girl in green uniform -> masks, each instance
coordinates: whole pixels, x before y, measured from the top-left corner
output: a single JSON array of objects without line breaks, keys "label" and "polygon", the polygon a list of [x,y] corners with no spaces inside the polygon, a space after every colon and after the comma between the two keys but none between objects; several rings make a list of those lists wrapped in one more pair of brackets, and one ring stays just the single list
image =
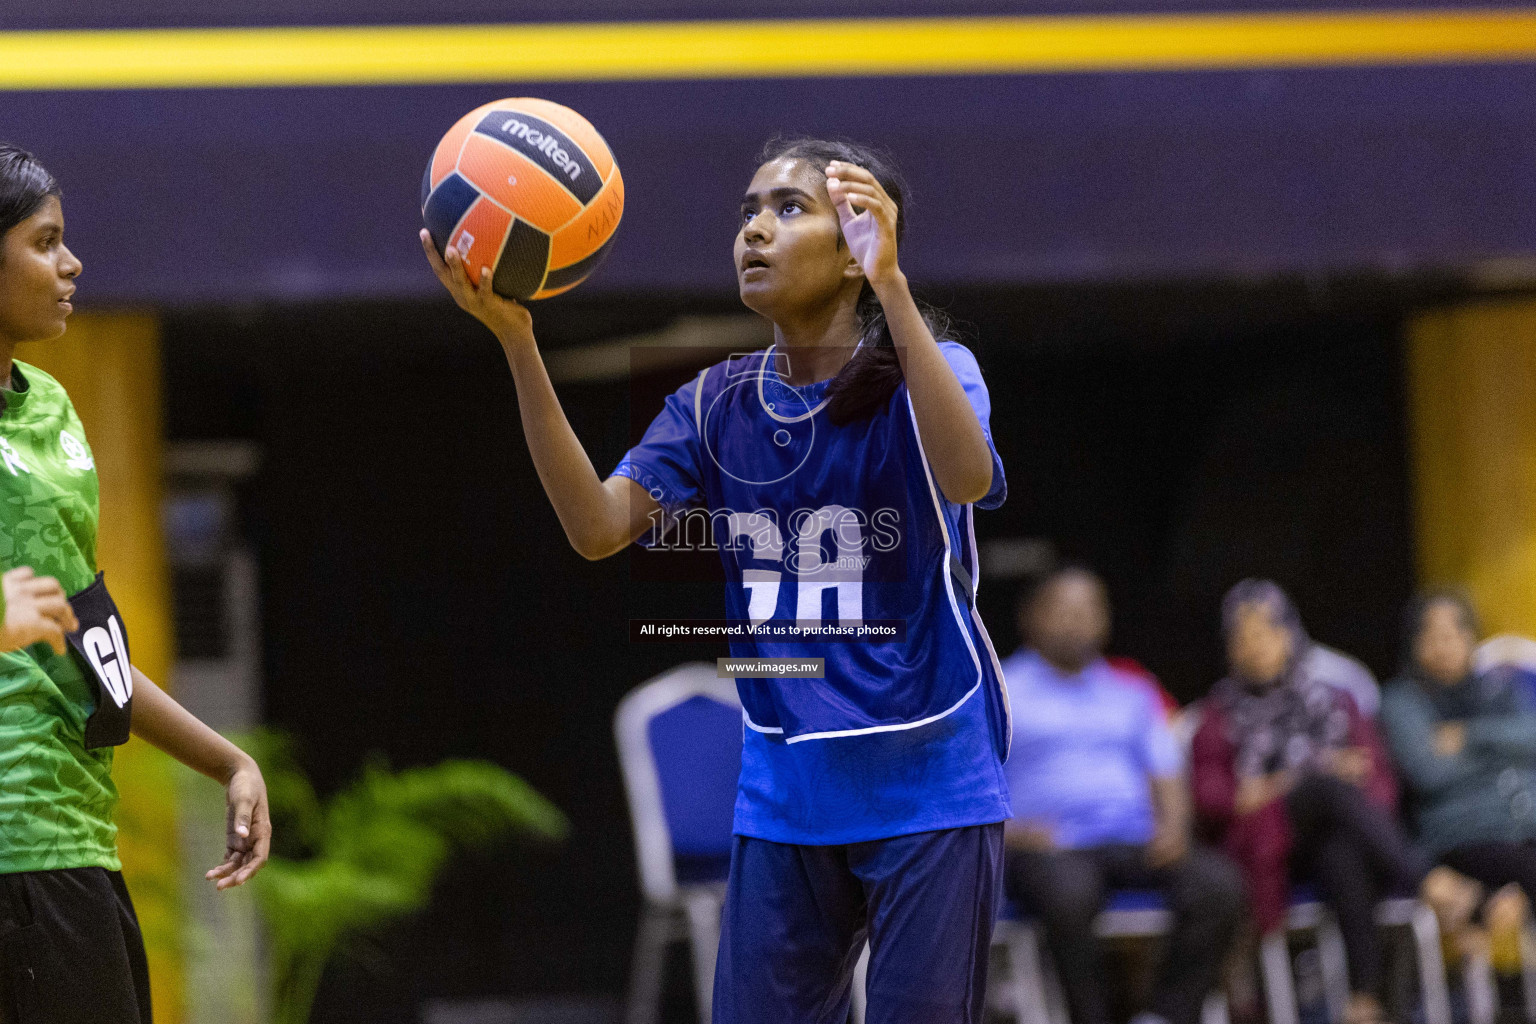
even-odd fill
[{"label": "girl in green uniform", "polygon": [[221,890],[247,882],[266,859],[271,831],[264,780],[254,760],[187,712],[130,664],[127,633],[97,569],[98,482],[91,450],[68,395],[52,376],[12,358],[18,343],[54,339],[63,333],[81,264],[65,245],[60,189],[30,153],[0,143],[0,560],[6,601],[0,634],[0,1023],[17,1024],[148,1024],[151,1019],[147,966],[134,910],[121,877],[113,816],[118,797],[111,775],[114,746],[134,734],[226,787],[228,803],[227,859],[206,874]]}]

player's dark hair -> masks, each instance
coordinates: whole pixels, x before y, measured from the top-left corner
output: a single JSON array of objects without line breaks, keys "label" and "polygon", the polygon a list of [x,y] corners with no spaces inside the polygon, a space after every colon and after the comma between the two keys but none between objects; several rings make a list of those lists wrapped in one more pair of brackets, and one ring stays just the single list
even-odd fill
[{"label": "player's dark hair", "polygon": [[[902,372],[882,306],[867,280],[859,295],[857,309],[861,330],[862,346],[829,384],[827,413],[833,423],[839,425],[868,417],[887,405],[902,379]],[[843,141],[812,138],[779,139],[770,140],[761,154],[760,164],[779,159],[804,159],[820,169],[833,161],[847,162],[869,170],[897,205],[896,233],[898,244],[904,234],[907,219],[906,184],[889,155],[871,147]],[[921,301],[918,306],[935,340],[946,340],[953,329],[949,317]]]},{"label": "player's dark hair", "polygon": [[37,160],[31,153],[8,143],[0,142],[0,236],[4,234],[36,213],[48,197],[62,197],[62,192],[56,180]]}]

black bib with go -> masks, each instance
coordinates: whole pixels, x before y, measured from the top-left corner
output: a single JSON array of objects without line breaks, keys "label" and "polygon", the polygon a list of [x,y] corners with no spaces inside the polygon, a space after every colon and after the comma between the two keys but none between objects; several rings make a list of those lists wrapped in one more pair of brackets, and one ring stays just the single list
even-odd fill
[{"label": "black bib with go", "polygon": [[79,623],[79,630],[66,635],[69,645],[93,684],[97,706],[87,720],[84,741],[87,748],[121,745],[129,739],[133,686],[127,635],[119,612],[104,582],[104,574],[98,573],[95,582],[69,599]]}]

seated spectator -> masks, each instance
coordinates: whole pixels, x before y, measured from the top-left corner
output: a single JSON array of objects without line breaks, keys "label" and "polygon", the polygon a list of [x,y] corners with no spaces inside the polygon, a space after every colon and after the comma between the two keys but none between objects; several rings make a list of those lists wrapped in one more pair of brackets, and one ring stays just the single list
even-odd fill
[{"label": "seated spectator", "polygon": [[1380,719],[1409,796],[1420,844],[1433,856],[1498,892],[1484,912],[1497,946],[1517,942],[1527,898],[1536,899],[1536,716],[1523,708],[1511,675],[1505,672],[1475,673],[1472,666],[1478,633],[1476,616],[1468,600],[1456,593],[1438,592],[1416,598],[1405,613],[1403,673],[1387,687]]},{"label": "seated spectator", "polygon": [[1206,993],[1216,985],[1241,911],[1241,881],[1235,868],[1218,854],[1191,846],[1189,801],[1179,750],[1155,687],[1109,666],[1101,655],[1109,630],[1108,600],[1102,582],[1089,571],[1074,568],[1057,571],[1041,582],[1026,603],[1025,634],[1028,645],[1003,663],[1012,709],[1015,746],[1006,767],[1015,815],[1006,830],[1005,887],[1012,898],[1041,918],[1075,1024],[1108,1024],[1103,971],[1092,925],[1112,888],[1158,889],[1165,894],[1176,921],[1146,1020],[1197,1024]]},{"label": "seated spectator", "polygon": [[1346,947],[1351,992],[1346,1024],[1381,1021],[1382,958],[1374,918],[1375,904],[1394,892],[1419,893],[1453,930],[1463,928],[1481,894],[1480,887],[1446,867],[1437,867],[1409,841],[1394,818],[1395,784],[1377,732],[1346,692],[1308,674],[1310,644],[1293,604],[1280,588],[1268,580],[1247,580],[1234,587],[1223,601],[1223,622],[1230,672],[1212,690],[1192,748],[1192,774],[1197,812],[1222,838],[1224,847],[1244,868],[1256,924],[1263,933],[1282,925],[1293,877],[1310,879],[1338,918]]}]

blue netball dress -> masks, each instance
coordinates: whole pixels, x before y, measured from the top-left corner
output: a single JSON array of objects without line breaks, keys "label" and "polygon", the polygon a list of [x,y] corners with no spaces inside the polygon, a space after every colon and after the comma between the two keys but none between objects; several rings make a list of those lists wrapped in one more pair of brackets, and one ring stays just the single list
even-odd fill
[{"label": "blue netball dress", "polygon": [[[824,409],[830,380],[794,387],[784,379],[786,355],[768,349],[712,365],[669,397],[664,408],[614,471],[646,487],[665,515],[643,544],[667,543],[706,519],[725,566],[727,618],[745,623],[813,627],[899,624],[903,634],[844,642],[750,635],[732,638],[732,657],[824,657],[825,679],[740,678],[745,742],[734,829],[738,835],[791,844],[845,844],[1002,821],[1010,815],[1002,766],[1011,732],[998,661],[974,605],[978,569],[971,508],[945,499],[925,455],[905,383],[873,416],[835,427]],[[998,507],[1006,495],[1005,475],[988,430],[990,400],[973,354],[959,343],[939,344],[970,401],[992,450],[993,480],[980,508]]]}]

